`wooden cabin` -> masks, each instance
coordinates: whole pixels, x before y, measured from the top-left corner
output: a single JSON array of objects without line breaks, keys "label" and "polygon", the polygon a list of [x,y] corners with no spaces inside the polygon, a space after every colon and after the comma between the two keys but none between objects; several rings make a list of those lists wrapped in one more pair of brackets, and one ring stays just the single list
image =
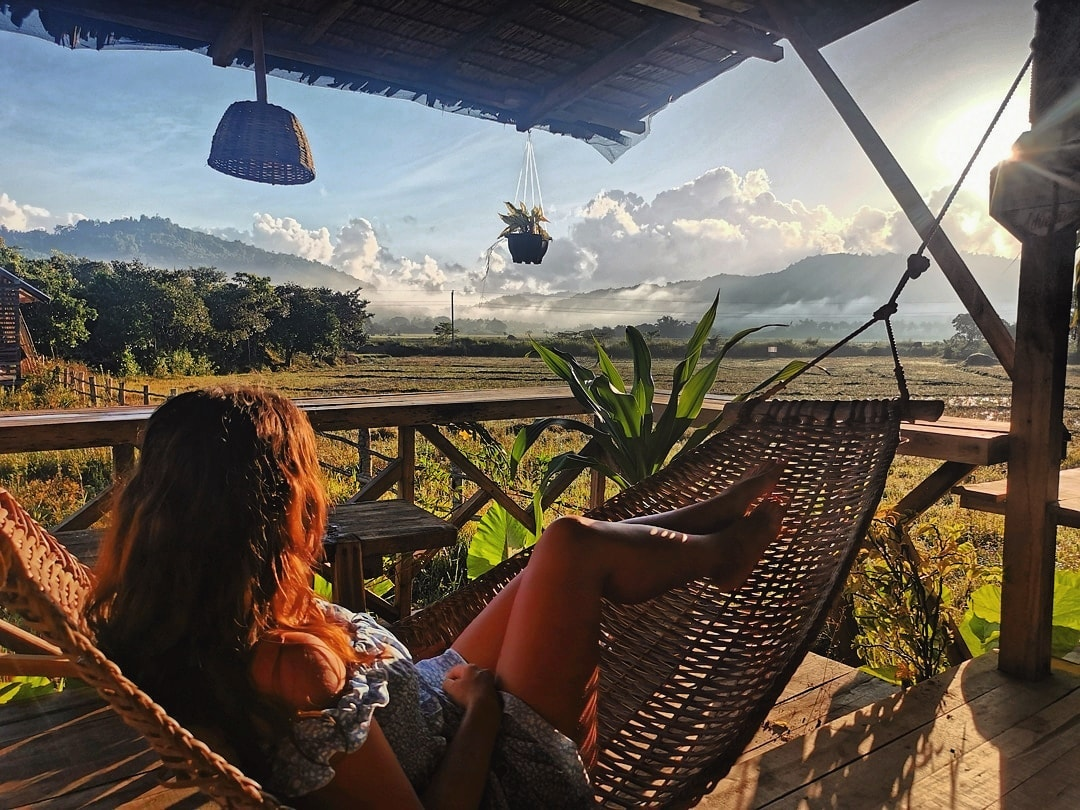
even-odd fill
[{"label": "wooden cabin", "polygon": [[21,314],[20,305],[34,302],[49,302],[50,297],[0,266],[0,385],[17,385],[24,374],[37,369],[40,365],[40,359]]}]

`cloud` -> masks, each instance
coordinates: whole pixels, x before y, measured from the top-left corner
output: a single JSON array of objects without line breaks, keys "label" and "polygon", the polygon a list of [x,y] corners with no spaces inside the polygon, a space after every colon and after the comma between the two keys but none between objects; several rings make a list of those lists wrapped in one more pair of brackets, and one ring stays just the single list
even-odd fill
[{"label": "cloud", "polygon": [[71,225],[86,218],[83,214],[69,213],[61,215],[53,215],[47,209],[25,204],[19,204],[5,193],[0,193],[0,226],[17,231],[44,230],[50,230],[59,225]]},{"label": "cloud", "polygon": [[[615,189],[599,193],[578,209],[560,216],[549,210],[556,234],[541,265],[513,264],[501,243],[466,267],[427,256],[412,258],[395,254],[369,220],[355,217],[334,232],[326,228],[308,229],[291,217],[255,214],[251,240],[265,249],[289,252],[329,264],[355,277],[365,289],[382,292],[379,298],[383,309],[446,309],[446,292],[452,289],[482,301],[509,295],[546,295],[643,286],[625,292],[627,307],[646,299],[653,310],[664,302],[664,283],[705,278],[718,274],[749,275],[778,271],[807,256],[836,253],[865,254],[910,253],[917,239],[902,212],[864,206],[846,214],[795,199],[778,199],[763,168],[742,175],[727,167],[718,167],[683,185],[660,192],[650,201],[633,192]],[[971,193],[961,193],[953,203],[944,227],[962,252],[1015,256],[1016,242],[985,214],[985,203]],[[945,199],[946,190],[932,192],[927,203],[936,211]]]},{"label": "cloud", "polygon": [[252,229],[252,238],[255,246],[272,252],[288,253],[323,263],[329,263],[335,248],[331,242],[329,230],[325,227],[312,230],[305,229],[298,221],[290,217],[278,218],[266,213],[255,213]]}]

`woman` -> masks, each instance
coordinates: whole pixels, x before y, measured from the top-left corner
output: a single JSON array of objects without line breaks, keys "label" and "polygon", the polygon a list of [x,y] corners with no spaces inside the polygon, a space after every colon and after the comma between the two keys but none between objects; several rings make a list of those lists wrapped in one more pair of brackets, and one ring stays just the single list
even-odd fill
[{"label": "woman", "polygon": [[139,684],[182,722],[195,728],[268,788],[302,807],[572,807],[590,803],[590,788],[577,749],[591,731],[582,721],[589,682],[597,665],[601,599],[638,603],[704,574],[726,589],[738,588],[779,530],[783,507],[767,498],[779,470],[766,467],[712,500],[663,514],[613,523],[560,517],[544,531],[525,570],[491,601],[444,655],[414,664],[401,644],[365,614],[352,614],[319,600],[310,587],[311,569],[321,555],[327,508],[313,433],[305,416],[284,396],[256,388],[214,389],[181,394],[161,406],[148,421],[138,466],[119,495],[99,559],[96,588],[86,612],[104,650]]}]

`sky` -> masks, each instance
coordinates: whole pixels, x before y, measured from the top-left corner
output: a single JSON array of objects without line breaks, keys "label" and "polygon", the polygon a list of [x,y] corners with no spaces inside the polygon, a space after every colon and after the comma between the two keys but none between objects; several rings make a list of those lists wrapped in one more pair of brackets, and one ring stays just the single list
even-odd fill
[{"label": "sky", "polygon": [[[650,135],[611,164],[584,142],[539,131],[531,135],[552,243],[542,265],[513,265],[497,240],[501,204],[515,195],[527,137],[511,127],[429,109],[423,105],[269,78],[268,98],[297,115],[310,140],[318,176],[308,186],[261,185],[217,173],[206,165],[211,136],[230,102],[255,98],[251,71],[217,68],[203,55],[179,52],[69,50],[35,38],[0,31],[0,224],[18,231],[77,222],[159,214],[180,225],[325,262],[355,276],[375,311],[446,310],[453,289],[458,317],[505,317],[489,304],[509,292],[561,293],[702,278],[719,273],[752,274],[777,271],[805,256],[831,252],[910,254],[920,243],[866,157],[788,43],[780,63],[751,60],[679,99],[652,119]],[[1031,0],[922,0],[823,49],[825,56],[935,212],[959,175],[1028,54],[1035,18]],[[1015,257],[1020,246],[986,215],[989,171],[1027,127],[1028,85],[1024,80],[945,220],[945,230],[962,251]]]}]

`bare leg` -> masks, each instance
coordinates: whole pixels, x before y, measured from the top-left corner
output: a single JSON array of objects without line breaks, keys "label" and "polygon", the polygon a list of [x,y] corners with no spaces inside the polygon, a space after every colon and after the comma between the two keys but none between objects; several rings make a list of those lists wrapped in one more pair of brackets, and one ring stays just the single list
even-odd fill
[{"label": "bare leg", "polygon": [[489,657],[491,645],[478,642],[492,634],[503,637],[495,666],[500,687],[520,697],[562,732],[579,741],[590,731],[579,727],[587,685],[597,665],[601,599],[627,603],[643,601],[697,577],[709,576],[723,588],[735,588],[746,579],[766,547],[778,534],[783,508],[768,501],[732,525],[711,534],[686,534],[644,524],[599,522],[581,518],[561,518],[546,529],[524,572],[515,581],[515,592],[497,608],[494,599],[453,646],[467,660],[485,666],[476,656]]},{"label": "bare leg", "polygon": [[[782,471],[782,465],[775,462],[767,462],[754,468],[745,476],[723,492],[709,499],[666,512],[627,519],[619,522],[630,524],[641,524],[653,527],[694,534],[706,534],[717,531],[736,520],[745,516],[753,503],[773,490]],[[463,632],[454,645],[456,650],[467,649],[470,654],[466,657],[470,662],[487,669],[496,669],[508,621],[516,596],[521,575],[520,574],[492,599],[482,612],[483,622],[474,620]]]}]

